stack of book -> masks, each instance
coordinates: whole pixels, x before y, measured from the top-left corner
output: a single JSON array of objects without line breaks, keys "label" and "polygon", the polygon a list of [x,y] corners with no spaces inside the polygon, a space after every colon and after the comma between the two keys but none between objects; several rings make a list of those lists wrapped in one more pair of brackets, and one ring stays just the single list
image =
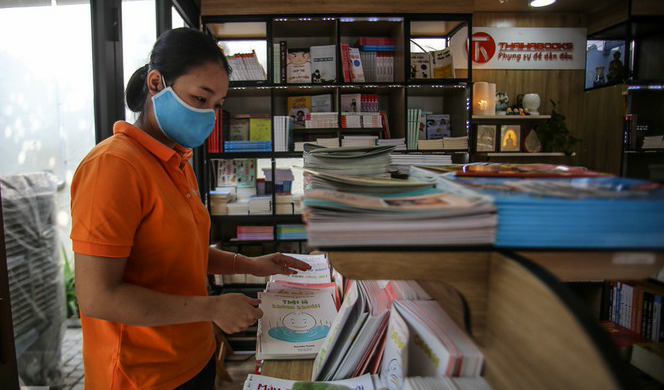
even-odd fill
[{"label": "stack of book", "polygon": [[235,199],[235,187],[224,187],[214,190],[210,190],[210,211],[211,215],[224,215],[228,214],[228,209],[227,205]]},{"label": "stack of book", "polygon": [[277,224],[276,230],[277,240],[306,240],[306,230],[305,225],[301,224]]},{"label": "stack of book", "polygon": [[253,152],[272,151],[272,141],[224,141],[224,151],[228,153],[237,152]]},{"label": "stack of book", "polygon": [[237,233],[237,240],[241,241],[244,240],[272,240],[274,237],[274,226],[242,226],[238,225],[236,229]]},{"label": "stack of book", "polygon": [[443,138],[443,149],[448,150],[468,150],[468,136],[462,136],[460,137],[449,137]]},{"label": "stack of book", "polygon": [[643,139],[642,149],[660,149],[664,148],[664,136],[660,135],[656,135],[658,136],[645,136]]},{"label": "stack of book", "polygon": [[290,275],[275,275],[271,277],[264,292],[259,293],[260,303],[259,307],[264,313],[258,324],[256,355],[257,359],[310,359],[316,356],[329,332],[331,325],[335,319],[340,298],[337,293],[337,287],[331,278],[331,271],[326,255],[307,255],[287,254],[311,265],[311,269]]},{"label": "stack of book", "polygon": [[228,215],[249,215],[249,199],[239,199],[235,202],[229,203],[227,205]]},{"label": "stack of book", "polygon": [[360,115],[362,118],[362,128],[383,128],[382,117],[381,113],[361,113]]},{"label": "stack of book", "polygon": [[305,116],[305,128],[338,128],[338,112],[314,112],[312,113],[307,113]]},{"label": "stack of book", "polygon": [[408,109],[407,120],[407,141],[408,139],[407,148],[410,150],[414,150],[418,149],[418,144],[420,129],[420,118],[422,114],[422,109]]},{"label": "stack of book", "polygon": [[317,146],[320,146],[326,148],[338,148],[340,143],[339,139],[336,137],[332,137],[334,138],[317,138],[316,143]]},{"label": "stack of book", "polygon": [[293,121],[290,116],[273,116],[274,125],[275,147],[275,151],[288,151],[290,143],[291,137],[291,131],[293,127]]},{"label": "stack of book", "polygon": [[383,128],[383,115],[377,112],[373,113],[369,113],[361,112],[363,113],[342,112],[342,128]]},{"label": "stack of book", "polygon": [[627,282],[611,281],[608,291],[608,311],[607,316],[609,320],[636,333],[647,341],[664,342],[664,311],[662,307],[664,292],[664,286],[659,283],[648,281]]},{"label": "stack of book", "polygon": [[342,112],[341,121],[341,128],[362,128],[362,118],[359,113],[351,112]]},{"label": "stack of book", "polygon": [[[658,184],[641,180],[611,177],[582,168],[539,164],[497,165],[472,166],[456,172],[455,181],[495,198],[500,218],[495,245],[507,247],[617,248],[664,248],[661,233],[664,229],[664,188]],[[449,180],[441,175],[443,187]]]},{"label": "stack of book", "polygon": [[377,136],[344,136],[342,140],[342,147],[365,146],[375,146],[378,138]]},{"label": "stack of book", "polygon": [[230,125],[230,113],[224,110],[218,109],[217,112],[215,127],[207,140],[208,150],[209,153],[218,153],[223,152],[223,147],[224,135],[229,133]]},{"label": "stack of book", "polygon": [[361,112],[379,112],[379,95],[375,94],[362,94],[357,93],[353,94],[341,94],[341,111],[344,112],[356,113]]},{"label": "stack of book", "polygon": [[[295,178],[290,168],[274,168],[275,189],[275,193],[280,194],[285,193],[290,194],[292,188],[292,184]],[[272,193],[273,170],[270,168],[263,168],[263,172],[265,177],[266,185],[265,193],[268,194]]]},{"label": "stack of book", "polygon": [[394,151],[403,151],[407,150],[406,147],[405,138],[397,138],[393,139],[378,139],[377,141],[377,145],[382,146],[393,146],[395,147]]},{"label": "stack of book", "polygon": [[287,214],[285,215],[301,214],[301,208],[300,210],[299,200],[290,193],[277,193],[276,196],[276,214]]},{"label": "stack of book", "polygon": [[332,94],[322,94],[320,95],[289,96],[287,99],[287,111],[293,121],[293,128],[304,128],[308,113],[329,113],[333,111]]},{"label": "stack of book", "polygon": [[247,211],[248,215],[264,215],[272,213],[272,197],[268,195],[261,196],[256,196],[252,197],[248,200]]},{"label": "stack of book", "polygon": [[444,146],[443,139],[435,139],[433,140],[418,140],[417,150],[440,150],[444,148]]},{"label": "stack of book", "polygon": [[238,53],[232,56],[227,56],[229,64],[233,70],[230,76],[231,76],[230,81],[266,80],[266,75],[265,71],[258,61],[255,51],[250,52],[252,53]]},{"label": "stack of book", "polygon": [[306,144],[304,152],[304,167],[319,171],[339,174],[360,175],[387,175],[391,161],[390,154],[394,147],[384,146],[362,147],[322,148]]},{"label": "stack of book", "polygon": [[447,165],[452,163],[451,155],[437,154],[392,154],[392,164],[398,166],[424,165],[429,166],[434,166]]}]

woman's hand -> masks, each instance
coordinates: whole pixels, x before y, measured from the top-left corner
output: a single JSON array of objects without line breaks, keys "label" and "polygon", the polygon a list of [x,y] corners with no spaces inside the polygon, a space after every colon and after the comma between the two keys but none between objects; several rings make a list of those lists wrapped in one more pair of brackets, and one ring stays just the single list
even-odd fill
[{"label": "woman's hand", "polygon": [[230,293],[214,297],[213,309],[214,317],[214,321],[225,333],[230,334],[240,332],[253,325],[259,319],[263,316],[262,310],[258,307],[260,300],[249,297],[243,294],[235,293]]},{"label": "woman's hand", "polygon": [[276,274],[283,274],[287,275],[296,274],[298,270],[306,271],[312,267],[309,264],[289,256],[284,255],[280,253],[274,253],[266,255],[252,258],[245,257],[244,259],[243,269],[244,273],[248,273],[258,277],[269,276]]}]

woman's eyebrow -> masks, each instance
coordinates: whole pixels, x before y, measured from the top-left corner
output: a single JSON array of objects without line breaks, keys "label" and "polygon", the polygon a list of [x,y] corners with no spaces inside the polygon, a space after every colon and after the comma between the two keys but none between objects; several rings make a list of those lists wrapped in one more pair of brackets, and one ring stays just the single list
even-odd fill
[{"label": "woman's eyebrow", "polygon": [[204,85],[200,85],[202,86],[199,86],[199,88],[204,90],[208,92],[209,93],[214,95],[215,93],[215,91],[209,87]]}]

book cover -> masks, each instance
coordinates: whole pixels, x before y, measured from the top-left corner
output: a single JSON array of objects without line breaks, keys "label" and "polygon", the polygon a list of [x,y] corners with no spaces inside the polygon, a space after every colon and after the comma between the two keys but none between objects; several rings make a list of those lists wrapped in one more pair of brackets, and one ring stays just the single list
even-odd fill
[{"label": "book cover", "polygon": [[304,48],[302,49],[288,49],[287,70],[287,79],[288,83],[311,83],[311,63],[310,52],[308,48]]},{"label": "book cover", "polygon": [[249,130],[250,128],[249,119],[245,118],[235,118],[230,120],[229,137],[229,141],[249,141]]},{"label": "book cover", "polygon": [[454,68],[453,64],[453,60],[450,48],[432,52],[433,64],[433,78],[454,78],[455,76]]},{"label": "book cover", "polygon": [[336,45],[326,45],[324,46],[313,46],[310,48],[311,60],[311,81],[314,83],[332,83],[336,82]]},{"label": "book cover", "polygon": [[351,82],[350,70],[350,66],[349,45],[346,43],[341,43],[342,62],[344,75],[344,82]]},{"label": "book cover", "polygon": [[396,390],[401,389],[405,377],[408,373],[408,343],[410,336],[407,324],[399,314],[395,307],[391,307],[390,318],[388,324],[387,334],[385,348],[383,354],[380,375],[381,381],[383,385],[390,390]]},{"label": "book cover", "polygon": [[450,116],[445,114],[427,114],[426,117],[426,129],[427,139],[434,140],[440,139],[451,136],[450,121]]},{"label": "book cover", "polygon": [[273,82],[276,84],[280,83],[281,79],[281,60],[280,43],[273,43]]},{"label": "book cover", "polygon": [[355,48],[349,48],[349,54],[350,68],[351,78],[352,82],[365,82],[364,74],[362,66],[361,58],[359,53],[359,49]]},{"label": "book cover", "polygon": [[361,110],[361,101],[362,95],[358,93],[359,94],[341,94],[341,112],[348,112],[359,113]]},{"label": "book cover", "polygon": [[410,77],[413,79],[431,79],[431,64],[430,53],[411,53]]},{"label": "book cover", "polygon": [[249,127],[250,141],[270,141],[272,137],[271,136],[271,118],[249,118]]},{"label": "book cover", "polygon": [[260,303],[259,307],[265,315],[259,320],[259,338],[260,346],[257,352],[257,359],[271,358],[294,359],[303,359],[314,358],[318,353],[324,340],[330,331],[330,327],[337,314],[336,305],[331,295],[327,292],[313,293],[303,290],[284,293],[259,293]]},{"label": "book cover", "polygon": [[311,96],[311,112],[333,112],[332,103],[332,94],[324,94],[322,95],[315,95]]},{"label": "book cover", "polygon": [[299,128],[305,128],[306,114],[311,112],[312,108],[312,96],[290,96],[287,100],[287,107],[289,115],[294,121],[294,127]]}]

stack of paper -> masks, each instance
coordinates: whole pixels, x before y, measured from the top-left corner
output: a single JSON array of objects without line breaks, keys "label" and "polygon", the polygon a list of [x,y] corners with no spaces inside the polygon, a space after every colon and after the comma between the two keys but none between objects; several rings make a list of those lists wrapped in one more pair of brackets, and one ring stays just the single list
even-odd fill
[{"label": "stack of paper", "polygon": [[227,204],[228,214],[231,215],[247,215],[249,212],[249,199],[238,199],[238,201],[236,202],[232,202]]},{"label": "stack of paper", "polygon": [[384,146],[361,147],[323,148],[315,148],[305,144],[304,159],[304,166],[318,171],[340,174],[357,175],[385,175],[388,171],[391,160],[390,153],[394,147]]},{"label": "stack of paper", "polygon": [[[317,138],[316,143],[316,145],[326,148],[338,148],[339,146],[339,139],[336,137],[332,138]],[[303,150],[307,149],[303,146]]]},{"label": "stack of paper", "polygon": [[407,126],[407,146],[409,150],[414,150],[418,149],[418,141],[420,130],[420,118],[422,115],[422,109],[408,109]]},{"label": "stack of paper", "polygon": [[312,373],[312,380],[337,380],[357,376],[367,372],[377,372],[382,356],[381,351],[387,328],[390,300],[385,290],[381,288],[376,281],[351,281],[351,285],[319,353],[316,357]]},{"label": "stack of paper", "polygon": [[461,137],[449,137],[443,138],[443,149],[448,150],[468,150],[468,136],[463,136]]},{"label": "stack of paper", "polygon": [[482,377],[468,378],[458,378],[436,377],[411,377],[405,379],[402,390],[428,390],[432,389],[447,390],[492,390],[491,386]]},{"label": "stack of paper", "polygon": [[656,135],[658,136],[645,136],[643,140],[643,143],[642,148],[645,149],[659,149],[664,148],[664,136],[660,135]]},{"label": "stack of paper", "polygon": [[395,151],[407,150],[406,149],[405,138],[399,138],[397,139],[378,139],[377,144],[380,146],[395,146]]},{"label": "stack of paper", "polygon": [[342,140],[342,147],[352,147],[361,146],[359,147],[368,146],[376,146],[376,142],[378,138],[377,136],[344,136]]},{"label": "stack of paper", "polygon": [[452,159],[450,155],[440,154],[391,154],[392,161],[392,165],[400,166],[415,165],[447,165],[452,163]]},{"label": "stack of paper", "polygon": [[306,114],[305,125],[306,128],[338,128],[338,112],[313,112]]},{"label": "stack of paper", "polygon": [[256,196],[249,199],[248,204],[248,214],[253,215],[258,215],[271,214],[272,210],[271,206],[272,204],[272,197],[268,195],[264,196]]},{"label": "stack of paper", "polygon": [[435,140],[418,140],[418,142],[417,149],[422,150],[439,150],[444,148],[444,140],[442,139],[437,139]]},{"label": "stack of paper", "polygon": [[341,389],[360,390],[377,390],[382,387],[379,378],[375,375],[364,375],[359,377],[336,381],[326,382],[299,382],[277,378],[259,375],[249,374],[245,380],[243,390],[289,390],[296,389],[337,390]]},{"label": "stack of paper", "polygon": [[305,210],[304,214],[307,224],[308,244],[315,247],[362,246],[380,245],[385,246],[452,245],[470,245],[489,244],[494,242],[497,220],[493,203],[485,198],[470,198],[453,194],[433,193],[422,195],[381,197],[334,191],[313,189],[305,192],[304,201]]},{"label": "stack of paper", "polygon": [[428,189],[433,189],[436,183],[411,180],[394,179],[384,177],[350,176],[340,175],[304,168],[305,174],[309,180],[311,189],[315,189],[361,193],[383,195],[417,191],[424,192]]},{"label": "stack of paper", "polygon": [[664,248],[662,237],[664,229],[664,188],[660,184],[634,179],[609,177],[555,178],[540,179],[457,177],[457,181],[492,196],[495,200],[500,218],[496,240],[496,246],[515,247],[610,248]]},{"label": "stack of paper", "polygon": [[339,300],[336,285],[331,279],[331,271],[325,255],[309,255],[287,254],[311,265],[312,269],[291,275],[272,275],[265,292],[258,294],[261,301],[260,308],[264,314],[258,323],[257,344],[257,359],[309,359],[315,357],[328,333],[336,315]]}]

